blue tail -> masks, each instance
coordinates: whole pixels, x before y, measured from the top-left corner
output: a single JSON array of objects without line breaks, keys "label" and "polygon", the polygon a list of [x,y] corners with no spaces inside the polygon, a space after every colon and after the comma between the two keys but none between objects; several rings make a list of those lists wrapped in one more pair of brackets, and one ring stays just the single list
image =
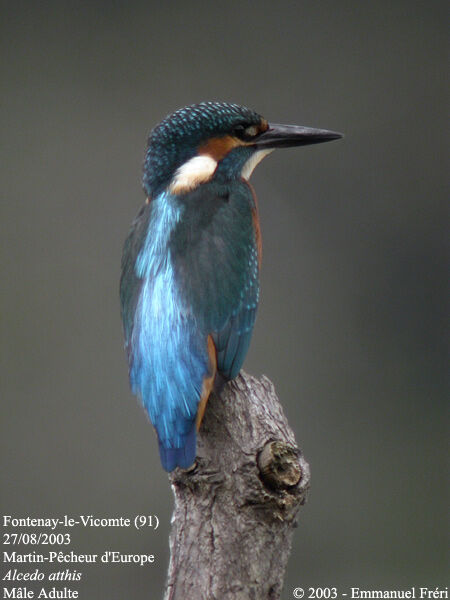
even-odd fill
[{"label": "blue tail", "polygon": [[180,448],[166,448],[158,438],[160,457],[163,468],[168,472],[173,471],[177,466],[186,469],[194,463],[196,455],[196,424],[194,422],[185,440],[185,445]]}]

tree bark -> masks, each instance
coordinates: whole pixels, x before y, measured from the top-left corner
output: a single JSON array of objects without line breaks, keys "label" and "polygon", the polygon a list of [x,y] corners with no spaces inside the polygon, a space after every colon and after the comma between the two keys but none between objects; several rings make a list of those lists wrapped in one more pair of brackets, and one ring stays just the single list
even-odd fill
[{"label": "tree bark", "polygon": [[196,465],[187,471],[177,469],[170,476],[175,502],[170,539],[170,560],[165,600],[275,600],[281,597],[284,574],[291,547],[292,534],[296,524],[300,505],[304,504],[309,486],[309,467],[299,450],[270,380],[264,376],[259,380],[242,372],[237,378],[225,386],[219,397],[211,395],[199,433]]}]

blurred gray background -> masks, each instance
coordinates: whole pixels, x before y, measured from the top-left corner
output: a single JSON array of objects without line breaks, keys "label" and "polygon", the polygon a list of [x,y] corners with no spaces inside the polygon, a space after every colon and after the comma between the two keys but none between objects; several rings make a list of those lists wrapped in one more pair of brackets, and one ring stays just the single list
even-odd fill
[{"label": "blurred gray background", "polygon": [[131,222],[144,200],[140,183],[143,154],[149,130],[173,109],[208,98],[244,103],[274,121],[322,127],[345,132],[345,140],[320,146],[275,152],[252,176],[259,199],[264,246],[261,306],[245,370],[270,376],[312,470],[312,490],[296,530],[283,598],[291,598],[294,586],[325,585],[398,588],[416,585],[446,585],[447,533],[445,347],[445,291],[444,118],[445,2],[381,1],[315,1],[239,2],[187,2],[1,2],[1,284],[1,514],[41,516],[158,514],[162,524],[157,532],[73,530],[74,549],[81,552],[115,551],[156,554],[155,566],[81,567],[80,597],[96,599],[160,598],[165,581],[172,494],[158,457],[155,436],[140,406],[129,391],[119,312],[118,289],[122,245]]}]

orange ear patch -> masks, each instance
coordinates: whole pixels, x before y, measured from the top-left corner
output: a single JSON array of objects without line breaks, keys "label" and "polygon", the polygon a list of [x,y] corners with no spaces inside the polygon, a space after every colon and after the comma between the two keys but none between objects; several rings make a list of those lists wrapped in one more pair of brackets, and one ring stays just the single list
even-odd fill
[{"label": "orange ear patch", "polygon": [[205,411],[209,397],[214,385],[214,382],[217,369],[217,359],[215,346],[211,335],[209,335],[207,340],[210,369],[210,375],[204,378],[200,402],[199,402],[196,420],[196,425],[197,431],[199,430]]},{"label": "orange ear patch", "polygon": [[242,142],[238,139],[232,136],[227,135],[221,137],[211,138],[204,144],[198,148],[198,155],[209,155],[217,162],[221,160],[235,147],[242,145]]}]

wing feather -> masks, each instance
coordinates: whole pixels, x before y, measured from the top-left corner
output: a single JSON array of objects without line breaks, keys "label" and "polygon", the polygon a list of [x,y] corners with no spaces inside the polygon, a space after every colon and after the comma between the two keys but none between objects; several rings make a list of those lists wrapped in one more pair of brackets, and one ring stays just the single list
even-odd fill
[{"label": "wing feather", "polygon": [[227,379],[234,378],[240,370],[249,346],[255,320],[259,294],[258,236],[255,230],[254,213],[256,209],[252,192],[248,185],[243,182],[234,185],[232,192],[226,193],[218,186],[204,185],[184,197],[184,214],[179,226],[172,236],[171,245],[177,280],[190,306],[204,336],[212,335],[217,353],[217,369]]}]

